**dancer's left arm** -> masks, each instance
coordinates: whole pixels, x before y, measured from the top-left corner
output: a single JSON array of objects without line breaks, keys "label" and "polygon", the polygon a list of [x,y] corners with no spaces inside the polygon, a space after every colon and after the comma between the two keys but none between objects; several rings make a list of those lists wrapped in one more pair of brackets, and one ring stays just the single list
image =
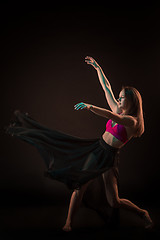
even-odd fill
[{"label": "dancer's left arm", "polygon": [[109,110],[95,106],[93,106],[93,105],[81,102],[82,103],[79,103],[74,106],[75,110],[80,110],[85,109],[90,110],[94,113],[103,117],[110,119],[115,122],[117,123],[128,127],[132,127],[136,125],[137,121],[135,118],[129,115],[120,115]]}]

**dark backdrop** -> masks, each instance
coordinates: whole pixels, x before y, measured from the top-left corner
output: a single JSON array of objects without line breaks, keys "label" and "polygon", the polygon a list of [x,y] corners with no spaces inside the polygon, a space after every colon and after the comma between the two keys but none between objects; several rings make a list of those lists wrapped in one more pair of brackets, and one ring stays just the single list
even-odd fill
[{"label": "dark backdrop", "polygon": [[[94,57],[102,67],[111,84],[117,98],[122,85],[130,85],[136,87],[142,95],[145,118],[145,132],[142,137],[132,140],[121,151],[120,174],[120,194],[153,205],[158,204],[159,198],[157,192],[160,180],[159,169],[160,165],[158,156],[159,148],[158,124],[159,112],[159,79],[160,75],[159,66],[160,42],[158,21],[159,17],[159,9],[155,7],[149,7],[124,9],[112,8],[105,6],[91,8],[86,6],[80,7],[59,7],[41,11],[22,8],[20,12],[12,6],[2,8],[1,21],[1,90],[1,129],[8,124],[15,108],[24,112],[28,112],[31,116],[45,126],[73,135],[85,138],[98,138],[105,130],[106,119],[86,111],[74,111],[73,105],[81,101],[109,109],[95,70],[83,62],[86,55]],[[56,200],[65,202],[70,196],[70,191],[61,183],[44,178],[43,173],[45,166],[39,154],[33,146],[4,134],[1,130],[1,150],[0,187],[2,195],[1,199],[4,203],[16,201],[21,202],[24,195],[24,201],[35,198]]]}]

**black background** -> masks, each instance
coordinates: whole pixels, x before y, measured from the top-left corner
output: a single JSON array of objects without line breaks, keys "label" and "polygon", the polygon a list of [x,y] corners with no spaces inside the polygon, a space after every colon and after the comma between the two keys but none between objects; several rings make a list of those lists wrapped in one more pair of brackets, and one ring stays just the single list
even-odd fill
[{"label": "black background", "polygon": [[[117,98],[123,84],[136,87],[142,95],[145,118],[145,132],[141,138],[131,140],[121,151],[120,174],[120,197],[127,197],[143,206],[159,208],[159,185],[160,181],[159,168],[159,129],[158,125],[159,107],[159,91],[160,87],[159,80],[160,75],[159,66],[160,43],[159,28],[159,19],[160,9],[155,6],[120,8],[116,8],[105,5],[92,6],[68,5],[58,5],[48,8],[41,6],[41,9],[25,6],[18,10],[15,5],[6,5],[1,8],[1,100],[1,154],[0,183],[2,206],[14,206],[38,204],[48,202],[53,205],[57,202],[68,207],[71,192],[61,183],[44,178],[43,173],[45,165],[34,147],[9,136],[3,132],[3,127],[8,124],[15,108],[24,112],[28,112],[32,117],[45,126],[73,135],[85,138],[96,138],[103,134],[107,120],[86,111],[74,111],[73,105],[81,101],[109,109],[95,70],[84,62],[84,58],[88,55],[94,57],[102,67],[111,84]],[[6,219],[6,227],[8,223]]]}]

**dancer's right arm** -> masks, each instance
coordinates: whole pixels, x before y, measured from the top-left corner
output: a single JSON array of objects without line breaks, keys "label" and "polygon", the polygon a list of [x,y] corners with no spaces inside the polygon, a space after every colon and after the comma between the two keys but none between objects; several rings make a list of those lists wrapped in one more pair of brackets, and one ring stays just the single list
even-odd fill
[{"label": "dancer's right arm", "polygon": [[105,93],[106,99],[110,107],[113,112],[117,113],[118,109],[118,103],[114,96],[111,86],[109,81],[105,75],[102,69],[96,61],[91,57],[86,56],[88,57],[85,58],[86,63],[91,65],[96,69],[99,79],[100,82],[103,89]]}]

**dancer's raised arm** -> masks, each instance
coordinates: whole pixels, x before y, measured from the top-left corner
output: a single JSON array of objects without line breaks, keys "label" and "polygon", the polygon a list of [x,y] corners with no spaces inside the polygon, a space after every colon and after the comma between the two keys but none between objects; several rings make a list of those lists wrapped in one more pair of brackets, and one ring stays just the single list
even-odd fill
[{"label": "dancer's raised arm", "polygon": [[118,104],[117,100],[116,100],[114,95],[109,81],[105,75],[102,69],[96,61],[91,57],[87,56],[85,59],[85,61],[86,63],[92,65],[97,71],[97,75],[98,73],[99,80],[103,89],[104,90],[107,101],[110,107],[113,112],[117,113],[118,109]]}]

